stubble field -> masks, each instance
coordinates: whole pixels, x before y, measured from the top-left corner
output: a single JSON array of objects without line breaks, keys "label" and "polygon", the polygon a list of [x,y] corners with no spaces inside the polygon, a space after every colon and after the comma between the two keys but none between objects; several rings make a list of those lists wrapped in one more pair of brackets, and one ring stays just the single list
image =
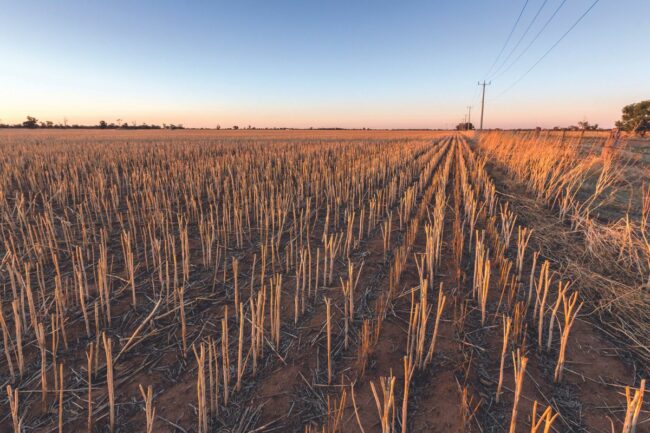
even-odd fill
[{"label": "stubble field", "polygon": [[480,134],[422,131],[0,131],[0,326],[2,333],[0,356],[0,432],[403,432],[650,432],[650,409],[645,382],[650,369],[650,173],[645,143],[614,142],[605,136],[536,132],[487,132]]}]

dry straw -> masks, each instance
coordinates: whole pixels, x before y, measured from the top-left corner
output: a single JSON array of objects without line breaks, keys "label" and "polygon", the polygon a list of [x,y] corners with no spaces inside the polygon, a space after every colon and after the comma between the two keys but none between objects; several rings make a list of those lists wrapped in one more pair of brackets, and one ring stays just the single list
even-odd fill
[{"label": "dry straw", "polygon": [[517,420],[519,402],[523,386],[523,382],[525,375],[526,366],[528,361],[527,357],[521,355],[520,351],[518,349],[515,356],[513,352],[513,364],[515,384],[515,388],[513,400],[513,405],[510,424],[509,433],[515,433]]},{"label": "dry straw", "polygon": [[139,385],[139,389],[143,399],[145,403],[146,427],[146,433],[153,433],[153,429],[156,411],[156,410],[153,404],[153,389],[151,385],[148,385],[146,392],[142,385]]}]

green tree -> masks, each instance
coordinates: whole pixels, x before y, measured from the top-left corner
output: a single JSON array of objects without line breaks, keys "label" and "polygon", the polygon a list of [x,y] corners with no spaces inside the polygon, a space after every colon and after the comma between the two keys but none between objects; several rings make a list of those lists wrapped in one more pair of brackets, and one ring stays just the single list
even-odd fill
[{"label": "green tree", "polygon": [[30,128],[37,128],[38,126],[38,119],[35,119],[37,118],[31,116],[27,116],[27,120],[22,123],[23,127]]},{"label": "green tree", "polygon": [[102,120],[100,120],[99,125],[99,127],[103,129],[107,128],[107,126],[108,126],[106,121]]},{"label": "green tree", "polygon": [[474,130],[474,126],[472,123],[468,122],[462,122],[456,125],[456,130]]},{"label": "green tree", "polygon": [[583,130],[597,130],[598,128],[598,124],[591,124],[587,121],[586,120],[584,121],[579,121],[578,123],[578,127]]},{"label": "green tree", "polygon": [[621,120],[616,122],[616,127],[623,131],[632,131],[643,134],[650,129],[650,100],[647,100],[627,105],[622,110],[622,116]]}]

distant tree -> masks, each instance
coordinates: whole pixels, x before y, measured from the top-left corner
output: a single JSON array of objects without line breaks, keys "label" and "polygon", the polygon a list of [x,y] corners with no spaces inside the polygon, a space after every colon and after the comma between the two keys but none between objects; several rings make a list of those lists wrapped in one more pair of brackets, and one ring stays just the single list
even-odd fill
[{"label": "distant tree", "polygon": [[47,122],[46,120],[46,127],[48,128],[52,128],[54,126],[53,122],[48,120]]},{"label": "distant tree", "polygon": [[626,131],[632,131],[643,136],[645,135],[646,131],[650,130],[650,100],[646,100],[640,102],[627,105],[622,109],[622,116],[621,120],[616,122],[616,126],[619,130]]},{"label": "distant tree", "polygon": [[237,130],[240,128],[236,125],[234,125],[232,129]]},{"label": "distant tree", "polygon": [[218,123],[216,126],[217,131],[218,130],[222,129],[221,128],[221,127]]},{"label": "distant tree", "polygon": [[100,128],[102,129],[106,129],[108,125],[107,126],[107,122],[103,120],[100,120],[99,125]]},{"label": "distant tree", "polygon": [[27,116],[27,120],[22,123],[23,127],[30,128],[37,128],[38,126],[38,121],[35,117],[29,116]]},{"label": "distant tree", "polygon": [[462,122],[456,125],[456,130],[473,130],[475,129],[473,124],[469,122]]},{"label": "distant tree", "polygon": [[584,120],[585,121],[579,121],[578,124],[579,129],[586,130],[597,130],[598,128],[598,124],[595,124],[591,125],[588,121]]}]

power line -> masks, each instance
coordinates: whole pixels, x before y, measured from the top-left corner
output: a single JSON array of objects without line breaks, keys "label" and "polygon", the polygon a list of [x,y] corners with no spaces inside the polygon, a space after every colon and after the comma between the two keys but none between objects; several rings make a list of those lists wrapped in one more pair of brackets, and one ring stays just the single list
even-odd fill
[{"label": "power line", "polygon": [[510,70],[529,49],[533,45],[555,17],[562,7],[563,7],[567,0],[563,0],[554,11],[552,15],[548,19],[542,27],[535,36],[518,56],[502,71],[497,75],[492,78],[495,79],[501,76]]},{"label": "power line", "polygon": [[478,87],[476,87],[472,97],[470,101],[473,104],[475,102],[476,98],[478,95]]},{"label": "power line", "polygon": [[493,99],[499,98],[510,90],[526,77],[556,46],[579,24],[596,5],[600,0],[595,0],[591,5],[563,35],[541,56],[530,68],[511,85],[502,92]]},{"label": "power line", "polygon": [[515,45],[509,53],[504,59],[499,66],[495,72],[495,74],[497,77],[500,71],[517,49],[530,30],[533,24],[535,23],[541,12],[544,8],[548,1],[549,0],[544,0],[525,30]]},{"label": "power line", "polygon": [[526,7],[530,0],[526,0],[507,38],[497,57],[488,71],[486,75],[487,77],[491,73],[494,67],[499,60],[510,40],[521,18]]}]

